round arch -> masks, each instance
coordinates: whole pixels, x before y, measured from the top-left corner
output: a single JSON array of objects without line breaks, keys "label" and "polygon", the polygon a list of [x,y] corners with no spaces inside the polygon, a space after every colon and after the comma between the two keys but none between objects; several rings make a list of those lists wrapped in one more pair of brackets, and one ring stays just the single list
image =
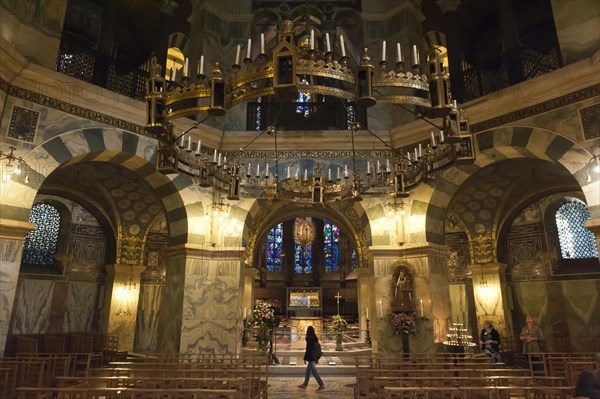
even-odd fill
[{"label": "round arch", "polygon": [[[23,158],[28,166],[26,173],[13,177],[1,186],[2,199],[0,207],[5,218],[23,221],[28,220],[31,207],[40,188],[47,177],[60,166],[74,164],[80,162],[91,162],[100,161],[119,165],[130,170],[153,189],[164,207],[170,230],[169,245],[176,245],[188,242],[188,208],[194,213],[204,214],[202,203],[190,177],[183,175],[164,175],[157,172],[155,167],[156,151],[156,140],[118,129],[108,128],[85,128],[62,133],[36,147]],[[196,195],[190,196],[190,190]]]},{"label": "round arch", "polygon": [[599,178],[596,174],[589,182],[587,178],[587,168],[591,154],[582,146],[555,132],[545,129],[522,126],[513,126],[476,133],[474,138],[476,159],[472,165],[463,165],[450,168],[439,175],[434,182],[428,182],[423,184],[415,190],[412,212],[426,215],[424,222],[425,239],[430,242],[443,243],[443,232],[446,210],[453,196],[461,185],[474,173],[488,165],[500,161],[517,158],[534,158],[556,163],[561,165],[572,174],[584,193],[592,218],[600,217],[600,195],[597,188]]},{"label": "round arch", "polygon": [[356,249],[360,267],[367,267],[367,249],[366,243],[371,239],[370,225],[365,211],[360,204],[352,201],[342,201],[331,205],[319,206],[296,204],[291,207],[289,203],[281,201],[277,202],[265,200],[257,200],[248,213],[243,232],[243,239],[246,244],[246,265],[252,265],[251,259],[254,254],[256,245],[267,233],[270,227],[280,221],[300,216],[312,216],[329,220],[348,233],[356,245]]}]

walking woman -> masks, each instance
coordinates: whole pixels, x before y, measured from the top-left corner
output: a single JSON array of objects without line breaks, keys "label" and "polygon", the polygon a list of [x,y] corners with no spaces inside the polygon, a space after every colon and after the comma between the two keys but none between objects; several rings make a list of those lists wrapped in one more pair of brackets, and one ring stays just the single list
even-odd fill
[{"label": "walking woman", "polygon": [[314,377],[319,385],[317,392],[325,390],[325,386],[316,369],[316,364],[321,356],[322,354],[321,348],[313,326],[308,326],[306,333],[306,350],[304,356],[304,363],[307,365],[304,383],[297,387],[301,389],[306,389],[307,385],[308,385],[311,373]]}]

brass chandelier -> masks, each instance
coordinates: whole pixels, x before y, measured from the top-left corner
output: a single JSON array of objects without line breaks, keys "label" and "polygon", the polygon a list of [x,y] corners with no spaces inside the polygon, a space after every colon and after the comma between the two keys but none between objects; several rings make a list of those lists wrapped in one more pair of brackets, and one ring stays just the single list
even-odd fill
[{"label": "brass chandelier", "polygon": [[[241,196],[286,199],[303,202],[322,203],[351,197],[358,200],[364,195],[392,194],[398,197],[407,197],[409,191],[437,171],[453,164],[459,153],[459,145],[468,135],[468,125],[451,99],[448,74],[441,51],[435,47],[428,53],[427,69],[429,76],[422,74],[418,48],[413,46],[409,71],[405,71],[405,60],[399,42],[395,46],[396,61],[392,68],[387,60],[387,43],[382,41],[382,58],[377,67],[373,66],[367,47],[355,69],[350,67],[343,36],[337,37],[342,56],[335,57],[328,32],[322,39],[324,49],[320,50],[313,29],[295,43],[292,21],[286,20],[281,23],[277,42],[270,57],[266,54],[264,37],[261,33],[258,56],[252,58],[252,42],[249,38],[244,59],[240,60],[242,49],[239,44],[231,71],[226,77],[222,67],[216,61],[210,78],[205,74],[204,55],[198,61],[196,79],[190,79],[189,59],[185,59],[182,76],[178,80],[176,67],[171,72],[169,82],[161,74],[161,67],[153,61],[146,88],[147,118],[146,129],[158,139],[157,168],[162,173],[186,173],[196,178],[200,187],[212,187],[227,194],[228,200],[237,200]],[[299,92],[336,98],[341,101],[365,108],[378,104],[408,105],[418,106],[420,117],[437,128],[439,133],[431,133],[431,141],[418,143],[412,148],[398,151],[356,122],[351,125],[352,150],[350,154],[350,164],[322,167],[318,164],[313,170],[280,168],[276,127],[272,125],[258,135],[266,133],[274,138],[275,159],[262,165],[241,162],[246,146],[238,152],[219,153],[216,149],[209,149],[185,135],[201,123],[197,122],[181,135],[174,135],[172,121],[180,117],[220,116],[240,103],[263,98],[281,103],[296,101]],[[354,140],[355,133],[364,129],[389,148],[387,157],[372,161],[361,159],[358,169]],[[443,125],[438,127],[424,118],[442,118]]]}]

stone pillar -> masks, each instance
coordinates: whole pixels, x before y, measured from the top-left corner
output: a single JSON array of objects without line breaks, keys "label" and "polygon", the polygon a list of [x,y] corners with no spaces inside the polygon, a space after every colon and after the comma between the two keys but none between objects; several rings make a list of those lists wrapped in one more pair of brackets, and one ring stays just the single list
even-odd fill
[{"label": "stone pillar", "polygon": [[244,282],[242,256],[243,252],[239,249],[225,249],[213,247],[206,248],[190,244],[181,247],[170,249],[167,257],[168,261],[163,304],[160,317],[159,342],[160,350],[164,352],[195,353],[215,353],[234,354],[241,352],[241,335],[242,289]]},{"label": "stone pillar", "polygon": [[[392,278],[395,269],[400,266],[405,266],[411,271],[413,279],[413,291],[411,295],[413,303],[414,315],[418,325],[418,331],[416,335],[410,337],[410,345],[411,351],[416,353],[435,352],[446,336],[450,313],[450,297],[445,257],[445,246],[432,243],[416,243],[395,248],[377,249],[372,247],[374,274],[374,287],[372,300],[376,305],[376,321],[377,350],[381,352],[398,353],[402,350],[402,341],[399,336],[394,334],[389,321],[392,312],[391,305],[394,298],[394,289],[395,283]],[[421,299],[422,301],[423,315],[421,317]]]},{"label": "stone pillar", "polygon": [[27,222],[5,219],[0,218],[0,358],[4,355],[10,319],[12,312],[16,291],[21,260],[24,241],[24,237],[35,228],[34,224]]},{"label": "stone pillar", "polygon": [[586,228],[594,233],[596,244],[597,249],[600,253],[600,219],[594,219],[586,221],[584,223],[585,228]]},{"label": "stone pillar", "polygon": [[472,272],[473,289],[477,320],[477,331],[480,331],[485,320],[490,320],[501,336],[506,339],[510,337],[512,340],[513,332],[512,319],[507,296],[506,274],[505,273],[507,265],[500,263],[487,263],[485,264],[471,264],[467,266]]},{"label": "stone pillar", "polygon": [[155,268],[149,266],[141,273],[140,280],[140,288],[139,299],[135,329],[134,350],[141,353],[156,352],[158,347],[157,347],[159,315],[160,306],[163,297],[164,283],[164,276],[161,269]]},{"label": "stone pillar", "polygon": [[246,317],[247,319],[251,318],[252,310],[254,306],[254,294],[253,290],[254,286],[254,281],[258,272],[257,268],[249,267],[243,267],[244,278],[243,285],[243,290],[242,313],[244,308],[246,311]]},{"label": "stone pillar", "polygon": [[[358,308],[360,335],[360,340],[364,341],[366,337],[366,332],[367,326],[366,319],[368,318],[370,321],[369,329],[373,327],[372,321],[376,314],[376,307],[374,299],[370,289],[372,280],[368,268],[360,268],[356,268],[357,278]],[[373,338],[371,333],[371,339]]]},{"label": "stone pillar", "polygon": [[136,266],[121,264],[115,264],[107,267],[108,273],[106,284],[104,307],[104,311],[108,318],[107,329],[108,333],[118,337],[118,350],[123,351],[133,351],[140,289],[140,274],[144,270],[144,266]]}]

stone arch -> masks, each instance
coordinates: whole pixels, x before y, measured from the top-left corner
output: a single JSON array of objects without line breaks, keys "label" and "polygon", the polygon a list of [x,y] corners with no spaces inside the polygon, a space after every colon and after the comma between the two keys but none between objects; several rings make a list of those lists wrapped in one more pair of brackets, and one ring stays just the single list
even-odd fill
[{"label": "stone arch", "polygon": [[562,165],[573,175],[585,195],[592,218],[597,217],[600,212],[600,197],[597,188],[599,178],[596,174],[591,181],[587,181],[587,169],[591,154],[582,146],[555,132],[540,128],[521,126],[512,126],[476,133],[474,141],[475,145],[476,159],[472,165],[463,165],[455,166],[437,176],[435,182],[426,182],[415,190],[412,213],[425,214],[425,240],[438,243],[443,243],[443,232],[446,209],[456,191],[466,181],[469,176],[488,165],[502,160],[518,158],[534,158],[549,161]]},{"label": "stone arch", "polygon": [[343,201],[324,206],[315,206],[311,204],[298,204],[294,206],[282,201],[276,202],[265,200],[257,200],[248,213],[243,232],[243,239],[246,244],[246,266],[250,266],[256,245],[267,232],[270,226],[281,220],[294,216],[314,216],[329,220],[347,232],[356,243],[356,249],[359,260],[359,267],[367,267],[367,243],[371,238],[370,225],[365,211],[360,204],[353,201]]},{"label": "stone arch", "polygon": [[164,175],[157,172],[155,167],[156,153],[156,140],[118,129],[110,128],[84,128],[63,133],[34,148],[24,159],[28,166],[26,173],[15,176],[2,187],[2,204],[3,216],[17,220],[28,221],[30,209],[37,193],[46,178],[60,166],[84,162],[92,162],[96,161],[113,163],[129,169],[152,188],[163,204],[170,230],[170,245],[187,243],[188,235],[188,208],[204,215],[201,202],[184,204],[185,191],[193,189],[191,177],[183,175]]}]

